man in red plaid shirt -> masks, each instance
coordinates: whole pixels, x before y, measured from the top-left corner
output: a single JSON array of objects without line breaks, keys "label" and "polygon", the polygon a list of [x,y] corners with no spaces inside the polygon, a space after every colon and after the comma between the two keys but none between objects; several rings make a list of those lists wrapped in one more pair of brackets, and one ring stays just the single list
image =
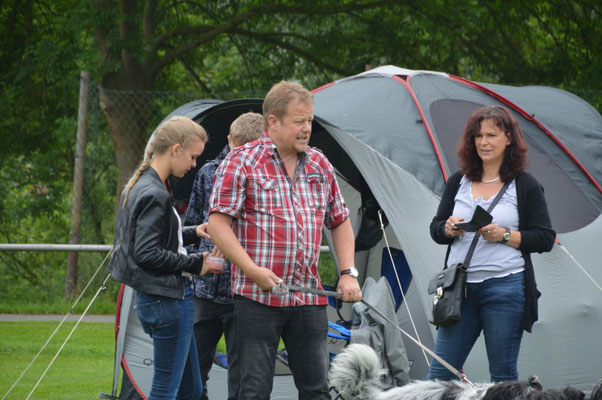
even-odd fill
[{"label": "man in red plaid shirt", "polygon": [[328,363],[326,297],[293,291],[284,296],[271,294],[272,287],[280,283],[322,289],[317,267],[323,226],[330,228],[341,273],[337,289],[343,293],[343,301],[361,301],[361,291],[354,273],[354,236],[349,219],[349,211],[341,195],[332,165],[320,151],[308,146],[313,118],[313,96],[307,89],[295,82],[282,81],[271,88],[264,101],[262,109],[267,130],[260,139],[233,150],[218,169],[210,202],[209,232],[216,245],[233,264],[232,288],[237,329],[237,346],[241,372],[240,399],[269,399],[272,387],[276,352],[281,336],[287,349],[290,367],[301,399],[329,399],[327,379]]}]

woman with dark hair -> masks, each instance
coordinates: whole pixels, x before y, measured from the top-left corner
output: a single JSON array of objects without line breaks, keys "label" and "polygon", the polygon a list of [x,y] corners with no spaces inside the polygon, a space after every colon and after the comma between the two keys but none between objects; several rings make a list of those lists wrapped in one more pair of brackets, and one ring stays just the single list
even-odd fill
[{"label": "woman with dark hair", "polygon": [[123,190],[117,215],[113,251],[108,269],[113,278],[137,290],[135,311],[145,332],[153,338],[154,358],[154,373],[149,400],[198,399],[202,392],[202,383],[193,329],[192,275],[203,275],[209,272],[218,273],[222,272],[205,260],[208,253],[188,254],[183,246],[200,240],[200,226],[182,227],[180,218],[174,207],[171,196],[164,183],[170,174],[180,178],[195,165],[196,160],[203,151],[207,138],[205,130],[189,118],[176,116],[171,118],[158,128],[146,152],[144,159]]},{"label": "woman with dark hair", "polygon": [[[523,330],[530,332],[533,324],[537,319],[537,300],[540,294],[537,290],[530,253],[551,251],[555,240],[542,187],[533,176],[525,172],[527,164],[527,146],[517,122],[506,108],[499,106],[488,106],[477,109],[469,118],[458,146],[460,170],[449,178],[436,214],[430,226],[431,235],[434,241],[448,246],[445,266],[463,263],[475,234],[480,235],[467,271],[467,281],[460,322],[439,328],[434,352],[457,369],[461,369],[481,331],[484,335],[492,382],[518,380],[517,364]],[[505,183],[509,185],[491,212],[493,221],[476,232],[465,232],[454,225],[459,222],[470,219],[478,204],[487,210]],[[434,358],[426,379],[450,380],[456,377]]]}]

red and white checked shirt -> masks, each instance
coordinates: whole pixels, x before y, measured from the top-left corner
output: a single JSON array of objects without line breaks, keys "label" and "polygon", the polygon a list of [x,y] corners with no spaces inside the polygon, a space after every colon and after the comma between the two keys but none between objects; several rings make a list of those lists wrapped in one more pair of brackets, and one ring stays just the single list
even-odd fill
[{"label": "red and white checked shirt", "polygon": [[[233,217],[232,228],[242,246],[257,265],[270,269],[283,280],[283,284],[322,289],[317,268],[323,225],[332,230],[348,218],[349,211],[340,192],[333,167],[321,151],[309,146],[299,158],[293,180],[289,177],[277,148],[265,131],[260,139],[233,150],[220,165],[216,173],[214,187],[210,200],[210,213],[219,212]],[[290,292],[284,296],[277,296],[263,290],[244,274],[241,269],[232,264],[232,292],[270,306],[321,305],[327,304],[327,297],[298,292]]]}]

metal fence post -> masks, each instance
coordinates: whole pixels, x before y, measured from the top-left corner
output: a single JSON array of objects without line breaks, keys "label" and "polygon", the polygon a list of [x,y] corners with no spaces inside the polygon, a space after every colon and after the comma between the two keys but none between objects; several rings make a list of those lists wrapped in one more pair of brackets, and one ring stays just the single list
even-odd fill
[{"label": "metal fence post", "polygon": [[[73,191],[69,240],[69,244],[79,244],[80,240],[80,233],[82,206],[82,201],[84,178],[84,171],[86,147],[86,141],[87,119],[89,94],[90,74],[88,71],[81,71],[79,103],[77,127],[76,148],[74,166]],[[67,300],[72,297],[77,283],[78,267],[78,252],[70,252],[68,256],[68,266],[65,283],[65,299]]]}]

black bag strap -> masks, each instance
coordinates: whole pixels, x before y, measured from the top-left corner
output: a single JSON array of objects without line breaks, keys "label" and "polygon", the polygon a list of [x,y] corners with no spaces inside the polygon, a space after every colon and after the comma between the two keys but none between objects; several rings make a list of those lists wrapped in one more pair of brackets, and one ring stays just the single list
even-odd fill
[{"label": "black bag strap", "polygon": [[[470,246],[463,264],[467,268],[468,268],[478,240],[480,236],[479,232],[475,232],[475,235],[472,241]],[[491,211],[499,201],[505,192],[511,182],[506,182],[500,190],[487,210],[489,214]]]}]

